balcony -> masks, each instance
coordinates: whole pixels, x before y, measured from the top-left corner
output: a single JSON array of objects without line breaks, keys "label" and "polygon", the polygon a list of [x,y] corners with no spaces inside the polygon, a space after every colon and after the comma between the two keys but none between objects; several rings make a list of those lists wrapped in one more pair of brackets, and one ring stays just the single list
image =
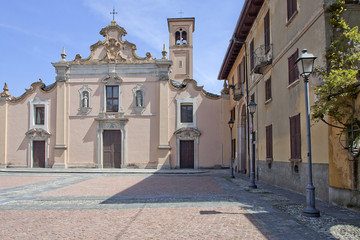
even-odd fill
[{"label": "balcony", "polygon": [[270,44],[269,49],[267,49],[266,48],[267,52],[265,51],[265,45],[262,45],[254,51],[254,62],[255,60],[254,69],[254,73],[259,74],[263,74],[267,66],[271,65],[272,61],[272,44]]},{"label": "balcony", "polygon": [[241,86],[237,85],[233,88],[233,97],[234,101],[239,101],[244,95],[243,84],[239,85]]}]

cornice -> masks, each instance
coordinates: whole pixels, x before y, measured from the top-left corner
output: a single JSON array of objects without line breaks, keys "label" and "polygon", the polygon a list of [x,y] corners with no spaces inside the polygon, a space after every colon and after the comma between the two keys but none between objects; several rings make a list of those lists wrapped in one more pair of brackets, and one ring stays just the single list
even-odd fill
[{"label": "cornice", "polygon": [[44,93],[48,93],[52,91],[52,90],[56,88],[57,84],[56,82],[48,86],[47,86],[43,83],[41,79],[38,80],[40,81],[32,83],[29,89],[25,89],[25,93],[24,93],[19,97],[13,97],[9,102],[13,103],[17,103],[21,101],[27,97],[29,95],[35,92],[36,90],[36,88],[40,88],[40,91]]}]

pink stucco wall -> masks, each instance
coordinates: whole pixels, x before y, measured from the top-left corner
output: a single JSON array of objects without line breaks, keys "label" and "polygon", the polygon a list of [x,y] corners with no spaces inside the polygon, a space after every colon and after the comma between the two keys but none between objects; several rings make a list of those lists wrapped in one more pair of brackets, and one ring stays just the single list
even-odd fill
[{"label": "pink stucco wall", "polygon": [[41,101],[45,100],[49,100],[49,106],[48,113],[50,114],[49,119],[48,128],[51,135],[49,141],[49,165],[53,164],[52,163],[53,155],[53,151],[55,143],[55,132],[56,124],[55,126],[56,107],[56,89],[53,89],[49,92],[45,93],[41,91],[39,87],[37,87],[33,93],[27,95],[22,101],[15,103],[9,103],[8,108],[7,148],[7,164],[9,167],[14,166],[28,167],[28,163],[29,161],[28,157],[29,151],[28,147],[29,139],[25,134],[30,128],[30,101],[35,99],[35,97],[39,97]]}]

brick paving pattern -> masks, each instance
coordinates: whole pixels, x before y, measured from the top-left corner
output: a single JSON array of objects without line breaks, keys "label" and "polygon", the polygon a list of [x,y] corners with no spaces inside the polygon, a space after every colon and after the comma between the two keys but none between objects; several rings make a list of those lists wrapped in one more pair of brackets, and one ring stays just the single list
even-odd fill
[{"label": "brick paving pattern", "polygon": [[84,210],[64,210],[36,211],[4,210],[0,216],[1,227],[0,228],[0,239],[118,239],[268,239],[247,217],[247,212],[243,209],[238,207],[206,208],[201,207],[199,208],[163,208],[141,209],[120,209]]},{"label": "brick paving pattern", "polygon": [[118,239],[276,239],[282,240],[295,239],[360,239],[360,213],[334,207],[324,203],[317,205],[322,214],[322,218],[314,219],[305,218],[301,214],[305,200],[303,196],[259,183],[256,190],[247,189],[249,179],[244,178],[228,179],[228,171],[211,172],[188,175],[171,174],[165,175],[115,173],[59,173],[47,172],[41,173],[26,173],[0,172],[0,240],[15,239]]}]

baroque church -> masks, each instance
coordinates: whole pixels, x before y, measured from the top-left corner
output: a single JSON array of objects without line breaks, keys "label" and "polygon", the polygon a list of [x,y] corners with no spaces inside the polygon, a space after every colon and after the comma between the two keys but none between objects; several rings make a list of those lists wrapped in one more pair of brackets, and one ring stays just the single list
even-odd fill
[{"label": "baroque church", "polygon": [[114,21],[106,27],[100,30],[100,34],[104,39],[90,46],[90,57],[84,58],[78,53],[73,60],[66,60],[65,48],[61,55],[61,60],[52,64],[56,72],[56,81],[47,87],[42,81],[34,82],[21,97],[12,97],[5,83],[0,99],[0,167],[51,168],[74,168],[78,167],[97,168],[205,168],[220,167],[224,165],[223,152],[228,151],[223,139],[224,133],[228,131],[227,122],[223,117],[228,111],[228,98],[207,92],[193,80],[193,33],[195,29],[195,18],[168,18],[169,38],[169,58],[164,44],[161,59],[152,58],[151,52],[140,58],[136,53],[136,45],[123,39],[128,32]]}]

